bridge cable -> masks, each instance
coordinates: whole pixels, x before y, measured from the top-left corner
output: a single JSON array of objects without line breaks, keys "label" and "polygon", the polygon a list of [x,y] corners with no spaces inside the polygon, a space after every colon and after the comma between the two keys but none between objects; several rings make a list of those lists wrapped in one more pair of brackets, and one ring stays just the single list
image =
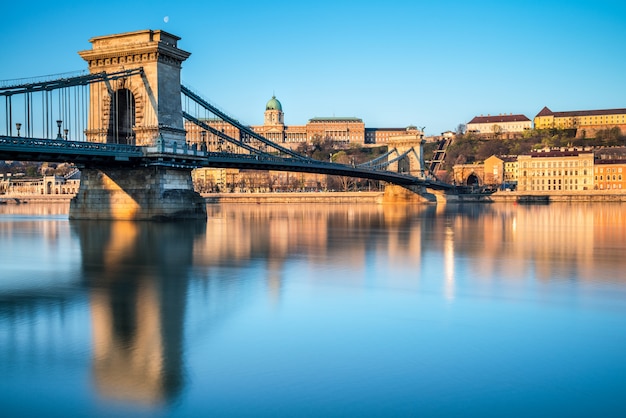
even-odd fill
[{"label": "bridge cable", "polygon": [[238,128],[240,131],[245,133],[249,136],[275,149],[280,152],[287,154],[297,159],[304,160],[310,160],[310,158],[301,155],[287,148],[280,146],[255,132],[248,127],[241,124],[237,121],[216,108],[210,104],[205,100],[185,86],[181,84],[181,92],[212,113],[213,113],[225,121]]}]

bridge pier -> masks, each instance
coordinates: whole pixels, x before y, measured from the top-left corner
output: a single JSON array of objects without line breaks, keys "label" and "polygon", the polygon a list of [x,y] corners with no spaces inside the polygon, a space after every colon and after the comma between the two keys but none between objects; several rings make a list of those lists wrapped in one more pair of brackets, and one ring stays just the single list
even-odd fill
[{"label": "bridge pier", "polygon": [[426,188],[422,186],[403,186],[390,184],[386,184],[383,197],[383,203],[435,203],[436,201],[435,197],[431,194],[427,192]]},{"label": "bridge pier", "polygon": [[79,192],[70,202],[69,218],[76,220],[80,219],[99,220],[165,220],[206,219],[206,201],[194,190],[189,169],[154,166],[135,168],[111,168],[101,169],[89,168],[81,170],[81,182]]},{"label": "bridge pier", "polygon": [[385,188],[383,198],[383,203],[445,203],[458,200],[458,196],[444,192],[446,191],[430,189],[423,186],[404,186],[389,184]]}]

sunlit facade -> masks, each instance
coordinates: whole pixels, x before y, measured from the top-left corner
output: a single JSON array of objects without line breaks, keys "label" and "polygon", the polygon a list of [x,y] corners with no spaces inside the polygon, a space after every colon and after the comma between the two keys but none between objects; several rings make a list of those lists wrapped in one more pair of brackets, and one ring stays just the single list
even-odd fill
[{"label": "sunlit facade", "polygon": [[626,109],[587,110],[555,112],[551,111],[548,107],[544,107],[534,118],[534,123],[535,129],[577,129],[577,137],[593,137],[597,131],[605,129],[610,129],[615,127],[619,128],[622,134],[626,133]]},{"label": "sunlit facade", "polygon": [[488,138],[507,139],[519,137],[525,132],[532,129],[532,121],[524,115],[520,114],[502,114],[498,115],[477,116],[467,123],[466,128],[468,133],[473,133]]},{"label": "sunlit facade", "polygon": [[622,191],[626,190],[626,160],[622,159],[618,160],[614,159],[597,159],[594,168],[594,189],[598,190],[615,191]]},{"label": "sunlit facade", "polygon": [[556,192],[593,190],[594,168],[594,153],[589,150],[546,150],[518,156],[518,191],[535,191]]},{"label": "sunlit facade", "polygon": [[73,176],[65,177],[56,175],[44,176],[40,178],[7,177],[0,179],[0,193],[10,196],[27,195],[73,195],[77,193],[80,185],[80,174],[76,171]]},{"label": "sunlit facade", "polygon": [[[366,128],[363,120],[356,117],[316,117],[309,119],[305,125],[285,125],[284,114],[281,102],[274,96],[266,103],[263,125],[255,125],[249,126],[253,131],[274,142],[286,148],[294,149],[300,144],[310,142],[316,138],[329,139],[338,144],[376,145],[385,144],[395,137],[406,133],[407,128]],[[203,129],[191,122],[186,122],[187,139],[190,144],[199,144],[206,143],[209,151],[228,151],[226,147],[234,147],[210,132]],[[240,133],[238,129],[220,119],[207,119],[202,122],[235,139],[240,139]]]}]

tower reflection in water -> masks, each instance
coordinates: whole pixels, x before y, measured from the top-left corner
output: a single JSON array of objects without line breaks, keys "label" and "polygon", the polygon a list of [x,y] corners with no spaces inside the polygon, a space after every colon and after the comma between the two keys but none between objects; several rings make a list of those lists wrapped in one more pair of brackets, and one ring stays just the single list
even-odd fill
[{"label": "tower reflection in water", "polygon": [[206,223],[151,223],[78,221],[71,224],[80,240],[84,281],[89,289],[93,336],[93,375],[97,389],[101,395],[107,398],[154,404],[166,402],[178,394],[183,383],[183,329],[188,281],[188,271],[192,262],[194,236],[205,233]]}]

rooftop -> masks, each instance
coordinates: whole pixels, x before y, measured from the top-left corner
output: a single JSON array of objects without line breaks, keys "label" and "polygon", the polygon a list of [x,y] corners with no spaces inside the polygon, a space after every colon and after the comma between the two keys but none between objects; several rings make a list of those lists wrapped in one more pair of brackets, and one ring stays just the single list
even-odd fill
[{"label": "rooftop", "polygon": [[551,111],[548,107],[544,107],[536,116],[537,117],[545,116],[564,117],[594,116],[617,114],[626,114],[626,109],[624,108],[611,109],[595,110],[583,110],[571,111],[555,112]]},{"label": "rooftop", "polygon": [[335,122],[352,122],[363,123],[363,120],[359,118],[353,117],[315,117],[310,119],[309,118],[309,123]]},{"label": "rooftop", "polygon": [[476,116],[467,124],[490,123],[495,123],[518,122],[530,122],[530,119],[524,115],[520,114],[510,114],[506,115],[503,114],[499,115]]}]

